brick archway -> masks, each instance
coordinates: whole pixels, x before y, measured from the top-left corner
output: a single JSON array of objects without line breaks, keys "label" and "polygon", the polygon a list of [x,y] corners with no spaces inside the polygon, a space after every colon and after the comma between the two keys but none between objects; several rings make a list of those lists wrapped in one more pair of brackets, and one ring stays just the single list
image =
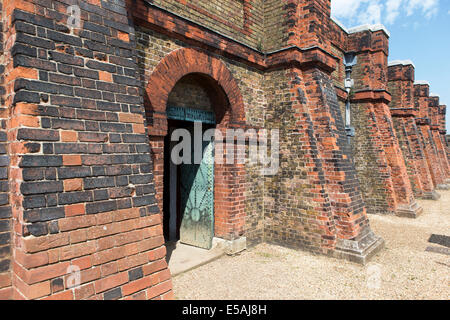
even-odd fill
[{"label": "brick archway", "polygon": [[[224,63],[218,59],[198,49],[184,48],[175,51],[166,56],[158,65],[150,76],[145,93],[145,107],[149,137],[153,157],[154,173],[154,178],[158,203],[161,213],[163,212],[164,172],[164,139],[168,132],[168,124],[166,109],[169,95],[179,80],[188,74],[195,74],[201,76],[208,89],[217,119],[217,128],[223,130],[227,128],[243,128],[245,124],[245,116],[243,99],[235,79]],[[245,223],[244,199],[245,168],[243,164],[216,164],[215,173],[215,179],[216,185],[214,195],[215,236],[229,240],[235,239],[243,235]],[[226,141],[223,146],[226,148]]]},{"label": "brick archway", "polygon": [[146,89],[146,94],[150,111],[161,113],[165,113],[169,94],[176,84],[183,76],[194,73],[205,75],[216,82],[218,86],[224,91],[230,107],[230,124],[239,124],[245,121],[244,106],[242,96],[234,78],[224,63],[218,59],[207,54],[198,49],[186,48],[174,51],[164,58],[158,65],[150,76]]}]

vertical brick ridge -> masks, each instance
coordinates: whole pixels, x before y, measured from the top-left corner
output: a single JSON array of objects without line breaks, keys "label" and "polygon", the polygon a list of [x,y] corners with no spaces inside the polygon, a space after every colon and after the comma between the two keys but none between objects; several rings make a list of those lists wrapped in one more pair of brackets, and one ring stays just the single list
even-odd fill
[{"label": "vertical brick ridge", "polygon": [[[380,131],[386,155],[391,171],[395,194],[397,202],[396,214],[401,215],[410,215],[414,217],[421,213],[423,210],[422,208],[418,209],[415,208],[417,205],[408,176],[404,158],[400,148],[396,133],[393,127],[392,118],[388,106],[384,103],[377,103],[375,106],[375,115],[378,119],[378,122],[380,126]],[[406,211],[412,211],[409,213]]]},{"label": "vertical brick ridge", "polygon": [[406,162],[406,166],[408,174],[415,197],[423,197],[424,188],[420,179],[419,172],[419,168],[417,167],[417,163],[412,144],[408,138],[407,127],[407,120],[403,118],[393,117],[394,126],[403,155]]},{"label": "vertical brick ridge", "polygon": [[4,28],[4,12],[3,3],[0,3],[0,14],[1,18],[0,25],[0,52],[2,59],[0,62],[0,147],[0,300],[11,299],[13,295],[12,296],[11,265],[12,247],[11,234],[12,230],[11,211],[9,189],[9,165],[10,159],[8,149],[8,139],[7,135],[9,112],[6,101],[5,59],[4,54],[4,41],[5,37]]},{"label": "vertical brick ridge", "polygon": [[410,180],[415,196],[428,199],[437,199],[430,173],[425,157],[421,138],[414,119],[418,116],[418,110],[415,109],[414,100],[414,90],[415,70],[413,64],[396,64],[388,67],[388,76],[389,80],[388,85],[389,91],[392,96],[392,102],[389,104],[394,123],[394,127],[405,159]]},{"label": "vertical brick ridge", "polygon": [[414,107],[418,112],[418,116],[416,119],[416,123],[419,129],[426,159],[434,186],[437,189],[447,188],[445,178],[445,174],[439,160],[439,155],[435,140],[431,129],[432,121],[430,113],[430,89],[428,84],[414,84]]},{"label": "vertical brick ridge", "polygon": [[[389,75],[387,60],[389,43],[387,35],[382,31],[373,32],[368,30],[349,35],[349,49],[358,53],[358,63],[355,68],[352,76],[355,80],[355,85],[352,100],[356,105],[357,130],[356,135],[361,135],[363,139],[356,137],[353,150],[358,154],[356,158],[357,165],[363,174],[360,178],[360,182],[368,193],[364,193],[369,204],[373,208],[368,208],[368,212],[383,213],[393,213],[403,216],[415,217],[423,211],[416,202],[405,162],[405,158],[402,153],[399,140],[394,129],[394,124],[388,104],[392,98],[388,91],[389,87],[388,79]],[[376,126],[376,136],[366,134],[364,122]],[[376,182],[377,190],[370,185],[377,175],[386,177],[383,183]],[[359,143],[367,143],[372,154],[368,156],[364,154]],[[377,149],[382,149],[385,153],[377,155],[373,153]],[[364,181],[365,175],[372,176],[371,181]],[[402,100],[397,95],[397,91],[394,90],[394,99]],[[384,159],[375,162],[371,159],[376,159],[380,157]],[[384,182],[387,190],[382,190]],[[374,169],[372,173],[369,168]],[[369,108],[366,113],[365,108]]]},{"label": "vertical brick ridge", "polygon": [[413,149],[414,160],[416,164],[417,171],[419,176],[423,192],[422,197],[426,199],[433,198],[432,194],[436,194],[435,189],[431,175],[430,169],[427,162],[424,149],[423,141],[421,138],[421,134],[414,118],[412,119],[405,120],[406,124],[405,125],[408,140],[411,144]]},{"label": "vertical brick ridge", "polygon": [[[67,7],[73,0],[3,0],[1,9],[0,94],[2,105],[0,109],[0,298],[31,299],[173,299],[171,276],[167,263],[163,232],[164,142],[169,129],[165,106],[181,80],[196,78],[206,94],[190,93],[205,98],[215,110],[218,130],[260,128],[280,130],[280,166],[278,175],[261,177],[259,171],[263,165],[217,164],[215,168],[215,236],[228,240],[246,237],[256,242],[267,241],[364,263],[383,246],[383,240],[372,232],[367,213],[389,213],[415,218],[423,210],[416,203],[416,197],[438,199],[435,189],[449,188],[449,150],[445,136],[445,106],[440,106],[438,97],[430,97],[428,85],[414,85],[414,66],[408,65],[388,66],[389,40],[385,31],[364,31],[348,34],[330,19],[330,0],[251,0],[195,1],[155,0],[150,4],[141,0],[87,0],[78,2],[81,12],[81,28],[68,28]],[[345,99],[343,55],[347,52],[357,52],[358,62],[353,71],[355,85],[350,95],[356,136],[348,143],[343,118],[343,103]]]},{"label": "vertical brick ridge", "polygon": [[352,117],[356,133],[352,140],[352,149],[355,160],[355,164],[364,197],[368,213],[373,214],[394,214],[397,203],[394,194],[394,189],[390,167],[388,164],[380,132],[378,121],[376,117],[373,104],[369,102],[358,102],[352,109]]},{"label": "vertical brick ridge", "polygon": [[[447,130],[446,129],[446,116],[447,106],[445,105],[440,105],[439,108],[439,130],[441,142],[443,150],[441,156],[446,160],[448,164],[448,168],[450,169],[450,158],[449,156],[450,152],[446,137]],[[447,178],[447,184],[449,184],[450,183],[450,179]]]},{"label": "vertical brick ridge", "polygon": [[[394,187],[390,167],[388,163],[381,136],[379,122],[375,114],[375,101],[368,99],[355,100],[355,96],[361,92],[366,93],[375,88],[383,88],[383,82],[376,79],[382,79],[382,72],[374,70],[377,62],[382,65],[387,65],[387,39],[383,33],[376,35],[369,31],[351,34],[348,38],[348,50],[358,53],[358,63],[353,69],[352,77],[356,83],[351,93],[352,111],[352,121],[355,128],[355,135],[352,139],[352,152],[354,156],[355,164],[368,214],[394,214],[397,206],[397,201],[394,195]],[[372,56],[373,39],[379,37],[378,43],[384,43],[385,47],[376,51],[376,57]],[[380,77],[375,77],[376,72],[380,73]]]},{"label": "vertical brick ridge", "polygon": [[[137,70],[135,56],[134,28],[128,25],[127,11],[123,1],[108,2],[96,1],[80,2],[82,24],[80,29],[67,28],[67,5],[54,1],[42,8],[39,2],[29,1],[26,6],[11,4],[8,29],[9,39],[16,39],[7,48],[9,56],[7,71],[8,103],[12,116],[9,122],[8,140],[14,141],[11,145],[11,185],[15,238],[13,269],[14,299],[113,299],[141,297],[148,299],[172,298],[170,274],[165,259],[166,252],[162,232],[162,223],[155,197],[150,151],[145,122],[141,83],[136,80]],[[78,277],[81,283],[71,286],[72,280]],[[136,279],[135,273],[143,275]]]},{"label": "vertical brick ridge", "polygon": [[440,136],[441,122],[441,110],[439,102],[440,98],[438,96],[430,97],[429,113],[430,121],[431,121],[430,126],[432,133],[433,140],[436,146],[436,151],[437,155],[444,177],[444,183],[449,177],[449,165],[447,157],[446,157],[444,148],[442,144]]},{"label": "vertical brick ridge", "polygon": [[444,174],[444,178],[445,178],[444,182],[449,179],[450,175],[449,173],[450,171],[449,162],[446,153],[445,148],[442,142],[441,135],[438,129],[435,129],[431,132],[433,132],[433,138],[435,142],[437,149],[438,154],[440,163]]},{"label": "vertical brick ridge", "polygon": [[[278,178],[266,177],[267,198],[265,206],[267,221],[266,239],[270,242],[287,243],[291,246],[299,247],[317,252],[319,234],[322,239],[319,252],[364,263],[371,252],[382,247],[382,240],[375,236],[370,229],[351,158],[350,152],[345,136],[343,122],[330,76],[315,68],[305,70],[284,70],[267,74],[267,79],[270,83],[268,90],[268,107],[266,126],[272,127],[281,122],[281,136],[288,136],[288,141],[281,141],[280,171]],[[277,95],[271,96],[272,86],[286,88],[287,92],[277,90],[287,101],[275,99]],[[291,196],[301,199],[302,204],[298,207]],[[294,132],[298,141],[290,137]],[[281,84],[286,81],[290,81],[288,86]],[[302,220],[305,215],[311,217],[307,220]],[[276,197],[280,191],[283,197]],[[303,173],[302,166],[308,170]],[[300,141],[301,147],[297,145]]]},{"label": "vertical brick ridge", "polygon": [[336,94],[330,76],[319,70],[308,70],[303,73],[305,81],[311,86],[316,88],[308,97],[309,107],[314,125],[314,130],[319,146],[320,158],[322,158],[324,163],[325,179],[325,185],[330,197],[333,214],[333,218],[336,224],[337,232],[337,236],[342,239],[354,239],[368,227],[368,220],[366,214],[355,171],[352,167],[352,157],[347,143],[342,115],[339,108]]},{"label": "vertical brick ridge", "polygon": [[303,79],[301,70],[295,69],[268,72],[265,76],[267,106],[265,127],[269,129],[276,128],[280,129],[280,171],[275,177],[269,176],[265,177],[265,240],[269,242],[284,244],[323,254],[332,254],[335,248],[337,240],[335,223],[332,217],[330,198],[325,187],[326,183],[324,164],[319,151],[319,144],[314,133],[315,128],[307,104],[306,87]]},{"label": "vertical brick ridge", "polygon": [[343,117],[338,102],[331,75],[319,70],[305,70],[303,74],[307,83],[317,89],[309,91],[308,97],[309,107],[319,147],[320,156],[323,160],[326,183],[325,188],[329,194],[332,212],[336,227],[336,235],[337,241],[334,255],[356,261],[365,262],[368,256],[372,254],[383,246],[383,240],[375,235],[371,229],[353,161],[344,126]]},{"label": "vertical brick ridge", "polygon": [[296,0],[296,1],[300,7],[299,9],[297,27],[295,31],[296,35],[297,45],[302,48],[308,48],[314,46],[318,46],[325,50],[330,51],[330,42],[328,34],[331,9],[331,0],[312,0],[302,1]]}]

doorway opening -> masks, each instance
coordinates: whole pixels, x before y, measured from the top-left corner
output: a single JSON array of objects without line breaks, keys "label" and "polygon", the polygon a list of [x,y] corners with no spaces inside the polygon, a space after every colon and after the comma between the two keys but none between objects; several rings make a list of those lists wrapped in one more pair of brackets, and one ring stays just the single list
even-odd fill
[{"label": "doorway opening", "polygon": [[[203,135],[206,130],[215,128],[215,116],[206,90],[198,81],[196,76],[190,75],[181,79],[174,88],[170,95],[167,107],[168,133],[164,139],[164,165],[163,228],[166,242],[176,242],[204,249],[211,249],[214,236],[214,150],[213,141],[203,141]],[[195,129],[201,124],[201,132]],[[172,137],[178,131],[176,135],[179,139]],[[183,145],[189,148],[179,147]]]},{"label": "doorway opening", "polygon": [[[182,48],[171,52],[158,64],[149,77],[144,98],[150,144],[152,152],[156,197],[162,217],[165,239],[170,240],[170,206],[177,208],[181,200],[176,197],[182,194],[178,185],[173,182],[179,175],[172,175],[173,195],[170,199],[170,173],[168,173],[170,162],[170,136],[167,127],[175,128],[187,126],[183,123],[176,123],[171,120],[191,122],[196,121],[212,125],[224,135],[229,128],[236,129],[246,127],[245,107],[243,98],[237,82],[227,65],[217,57],[209,54],[198,48]],[[212,214],[214,227],[210,234],[214,239],[213,250],[207,250],[183,244],[191,250],[179,259],[170,244],[166,242],[167,253],[166,258],[172,273],[175,269],[173,264],[178,260],[184,270],[189,267],[185,257],[194,257],[192,265],[203,263],[211,258],[211,253],[217,248],[231,252],[239,252],[246,244],[245,231],[246,227],[245,214],[245,165],[237,163],[229,164],[218,161],[214,167],[213,194],[213,210]],[[172,215],[172,235],[175,240],[183,238],[184,231],[182,227],[185,216],[180,214],[181,209],[177,209],[178,215]],[[224,150],[235,147],[236,141],[222,141]],[[210,115],[214,115],[214,122],[209,124],[209,116],[204,119],[192,115]],[[206,252],[210,254],[199,258]],[[199,216],[197,211],[192,216]]]}]

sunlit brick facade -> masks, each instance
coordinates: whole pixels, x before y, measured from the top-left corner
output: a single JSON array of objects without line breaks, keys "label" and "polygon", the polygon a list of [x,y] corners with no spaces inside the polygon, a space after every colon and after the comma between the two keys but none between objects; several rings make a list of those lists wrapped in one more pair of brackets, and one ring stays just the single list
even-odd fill
[{"label": "sunlit brick facade", "polygon": [[[168,115],[168,107],[178,104],[213,110],[216,129],[224,132],[228,129],[280,130],[279,171],[274,175],[260,175],[261,164],[216,164],[214,169],[213,236],[240,250],[265,241],[364,264],[383,247],[384,241],[371,230],[369,213],[416,217],[423,212],[415,198],[439,199],[437,189],[446,188],[450,174],[448,143],[445,138],[445,106],[439,104],[439,98],[430,96],[428,84],[414,83],[414,66],[409,62],[389,63],[389,32],[379,25],[346,30],[330,18],[330,0],[176,0],[1,0],[1,50],[0,215],[0,299],[172,299],[173,292],[165,245],[168,209],[168,158],[171,128],[176,124]],[[343,57],[351,51],[358,58],[351,74],[355,84],[347,96]],[[345,102],[349,99],[355,136],[348,140],[345,128]],[[75,5],[79,8],[80,26],[71,25],[67,7]],[[224,142],[227,147],[236,148],[234,140]]]}]

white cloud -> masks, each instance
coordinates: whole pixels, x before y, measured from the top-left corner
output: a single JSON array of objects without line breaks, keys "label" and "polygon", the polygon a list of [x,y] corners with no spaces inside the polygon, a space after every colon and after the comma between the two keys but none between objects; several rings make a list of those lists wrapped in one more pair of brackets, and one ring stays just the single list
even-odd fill
[{"label": "white cloud", "polygon": [[369,0],[332,0],[331,3],[332,14],[337,17],[340,18],[345,18],[347,19],[355,17],[361,5],[361,4],[369,2]]},{"label": "white cloud", "polygon": [[331,0],[332,15],[337,18],[341,19],[352,25],[356,24],[379,23],[393,24],[399,16],[403,15],[410,16],[416,14],[421,15],[428,19],[430,19],[438,13],[439,7],[439,0]]},{"label": "white cloud", "polygon": [[402,4],[403,0],[387,0],[386,5],[386,21],[388,24],[392,24],[400,13],[399,8],[400,10],[400,5]]},{"label": "white cloud", "polygon": [[406,5],[407,16],[411,16],[417,10],[421,10],[423,14],[424,14],[426,18],[430,18],[436,14],[437,14],[439,5],[439,0],[409,0]]},{"label": "white cloud", "polygon": [[365,11],[361,12],[359,17],[358,18],[358,22],[362,24],[367,24],[365,23],[372,24],[376,24],[381,23],[381,16],[382,6],[383,5],[378,2],[371,2]]}]

